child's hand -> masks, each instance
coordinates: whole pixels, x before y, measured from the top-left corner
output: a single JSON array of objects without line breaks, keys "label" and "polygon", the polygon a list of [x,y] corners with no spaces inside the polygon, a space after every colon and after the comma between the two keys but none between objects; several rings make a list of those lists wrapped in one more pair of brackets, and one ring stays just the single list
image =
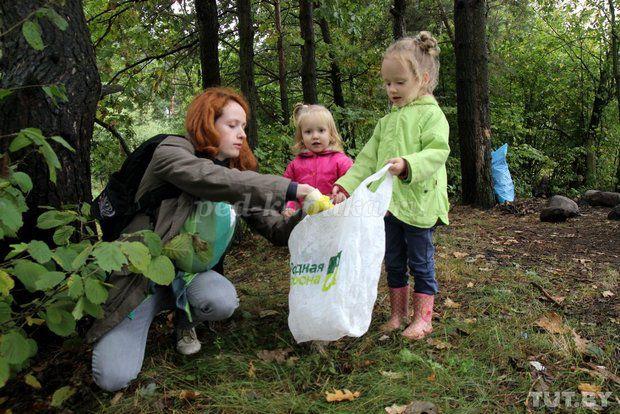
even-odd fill
[{"label": "child's hand", "polygon": [[332,190],[332,193],[330,197],[332,201],[333,205],[338,204],[346,200],[347,196],[344,192],[342,192],[339,186],[334,186]]},{"label": "child's hand", "polygon": [[392,164],[392,165],[388,170],[392,175],[399,176],[406,170],[407,166],[406,161],[402,158],[398,157],[400,158],[393,158],[387,161],[387,164]]},{"label": "child's hand", "polygon": [[282,213],[282,214],[285,218],[289,218],[293,216],[295,214],[296,210],[291,208],[286,208]]}]

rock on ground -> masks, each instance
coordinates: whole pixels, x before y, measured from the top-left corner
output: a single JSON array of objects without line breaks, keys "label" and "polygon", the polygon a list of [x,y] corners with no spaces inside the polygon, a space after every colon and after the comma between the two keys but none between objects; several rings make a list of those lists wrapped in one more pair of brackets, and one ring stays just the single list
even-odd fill
[{"label": "rock on ground", "polygon": [[540,220],[546,222],[563,222],[572,217],[579,215],[579,208],[576,202],[564,196],[557,195],[550,198],[549,201],[548,206],[541,211],[540,216]]},{"label": "rock on ground", "polygon": [[618,204],[610,211],[607,217],[610,220],[620,220],[620,204]]},{"label": "rock on ground", "polygon": [[608,192],[596,190],[589,190],[584,193],[584,198],[590,205],[595,206],[600,206],[613,207],[620,204],[620,193],[614,192]]}]

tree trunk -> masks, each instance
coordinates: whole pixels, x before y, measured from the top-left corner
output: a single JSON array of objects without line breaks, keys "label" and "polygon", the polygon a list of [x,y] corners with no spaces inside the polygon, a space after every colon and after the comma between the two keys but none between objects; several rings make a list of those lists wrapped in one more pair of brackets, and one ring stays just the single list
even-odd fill
[{"label": "tree trunk", "polygon": [[400,39],[405,36],[405,22],[406,4],[406,0],[394,0],[393,7],[389,10],[393,17],[393,36],[394,40]]},{"label": "tree trunk", "polygon": [[308,104],[315,104],[318,102],[317,91],[317,80],[315,54],[315,46],[313,20],[313,4],[311,0],[299,0],[300,12],[299,18],[300,23],[301,36],[305,42],[302,46],[302,66],[301,70],[302,84],[304,102]]},{"label": "tree trunk", "polygon": [[248,143],[253,150],[258,143],[257,110],[258,95],[254,79],[254,49],[253,45],[254,35],[251,2],[250,0],[237,0],[237,8],[239,23],[239,43],[240,77],[241,91],[247,99],[250,107],[250,117],[248,121],[247,131]]},{"label": "tree trunk", "polygon": [[454,6],[455,30],[455,49],[457,84],[457,98],[458,128],[460,140],[462,183],[462,203],[485,208],[493,206],[495,202],[491,178],[491,154],[488,87],[488,57],[486,37],[486,0],[455,0]]},{"label": "tree trunk", "polygon": [[336,60],[336,56],[332,48],[332,41],[327,20],[323,17],[319,20],[319,24],[324,42],[328,45],[329,49],[330,65],[330,76],[332,87],[334,102],[337,106],[344,108],[345,104],[342,88],[342,80],[340,68]]},{"label": "tree trunk", "polygon": [[278,34],[277,46],[278,52],[278,75],[280,94],[280,99],[282,115],[282,124],[287,126],[290,117],[286,76],[286,63],[284,45],[284,34],[282,29],[281,14],[280,0],[274,0],[275,14],[275,18],[276,30]]},{"label": "tree trunk", "polygon": [[199,35],[199,41],[202,85],[203,89],[220,85],[221,81],[220,75],[219,54],[218,46],[219,40],[219,29],[217,5],[216,0],[195,0],[197,30]]},{"label": "tree trunk", "polygon": [[598,82],[593,103],[585,139],[586,153],[586,161],[585,184],[593,189],[596,185],[596,132],[602,120],[603,112],[611,97],[608,89],[609,78],[608,57],[602,63]]},{"label": "tree trunk", "polygon": [[[613,0],[608,1],[610,10],[611,22],[612,54],[612,68],[615,86],[616,99],[618,108],[617,108],[619,120],[620,118],[620,69],[618,65],[618,34],[616,26],[615,13],[615,5]],[[615,189],[617,192],[620,188],[620,160],[619,161],[616,170],[616,180]],[[618,158],[620,158],[620,149]]]},{"label": "tree trunk", "polygon": [[[49,181],[49,170],[41,156],[29,154],[25,157],[18,168],[31,176],[34,186],[27,198],[29,210],[24,216],[24,225],[19,235],[22,240],[34,238],[46,238],[47,234],[36,230],[36,219],[41,212],[38,206],[51,206],[58,207],[64,204],[74,204],[91,201],[90,147],[97,104],[101,91],[101,85],[93,48],[83,12],[82,0],[66,0],[63,6],[41,0],[25,0],[16,2],[0,2],[0,33],[4,33],[2,40],[3,55],[0,59],[0,88],[7,89],[19,87],[11,95],[0,103],[0,136],[15,133],[23,128],[32,127],[39,128],[46,137],[57,135],[62,136],[76,151],[71,152],[50,141],[63,169],[58,172],[56,185]],[[36,52],[23,37],[20,23],[32,12],[45,5],[52,7],[68,21],[68,28],[62,32],[46,18],[39,18],[45,49]],[[43,91],[39,85],[64,85],[68,101],[55,104]],[[5,138],[0,152],[4,151],[8,142]]]}]

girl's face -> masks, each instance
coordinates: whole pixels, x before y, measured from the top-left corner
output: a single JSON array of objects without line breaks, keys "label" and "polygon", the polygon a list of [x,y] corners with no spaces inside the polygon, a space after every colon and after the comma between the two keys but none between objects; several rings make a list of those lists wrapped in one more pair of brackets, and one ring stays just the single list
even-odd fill
[{"label": "girl's face", "polygon": [[387,94],[391,102],[399,108],[411,102],[420,96],[423,85],[414,75],[411,69],[404,64],[401,60],[391,57],[387,57],[382,61],[381,75],[383,79]]},{"label": "girl's face", "polygon": [[319,153],[327,149],[330,144],[330,135],[327,123],[323,121],[319,116],[306,116],[300,126],[304,146],[309,150],[315,153]]},{"label": "girl's face", "polygon": [[215,120],[215,128],[218,133],[220,138],[219,147],[219,152],[215,159],[222,161],[231,158],[235,158],[239,156],[243,141],[246,137],[244,129],[246,125],[246,114],[242,107],[235,100],[230,100],[224,107],[221,115]]}]

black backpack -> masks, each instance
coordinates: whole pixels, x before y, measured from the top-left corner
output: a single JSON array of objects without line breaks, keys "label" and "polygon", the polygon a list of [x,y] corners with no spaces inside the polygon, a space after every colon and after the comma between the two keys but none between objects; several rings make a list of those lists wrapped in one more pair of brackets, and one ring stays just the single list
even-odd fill
[{"label": "black backpack", "polygon": [[154,214],[163,199],[179,197],[181,190],[171,184],[165,184],[145,194],[136,202],[134,201],[139,185],[156,148],[169,134],[159,134],[142,143],[138,148],[128,155],[120,170],[112,174],[108,183],[99,196],[95,198],[91,204],[91,213],[99,222],[103,233],[102,237],[104,241],[112,241],[119,238],[123,229],[127,226],[138,212],[143,212],[147,214],[155,221]]}]

